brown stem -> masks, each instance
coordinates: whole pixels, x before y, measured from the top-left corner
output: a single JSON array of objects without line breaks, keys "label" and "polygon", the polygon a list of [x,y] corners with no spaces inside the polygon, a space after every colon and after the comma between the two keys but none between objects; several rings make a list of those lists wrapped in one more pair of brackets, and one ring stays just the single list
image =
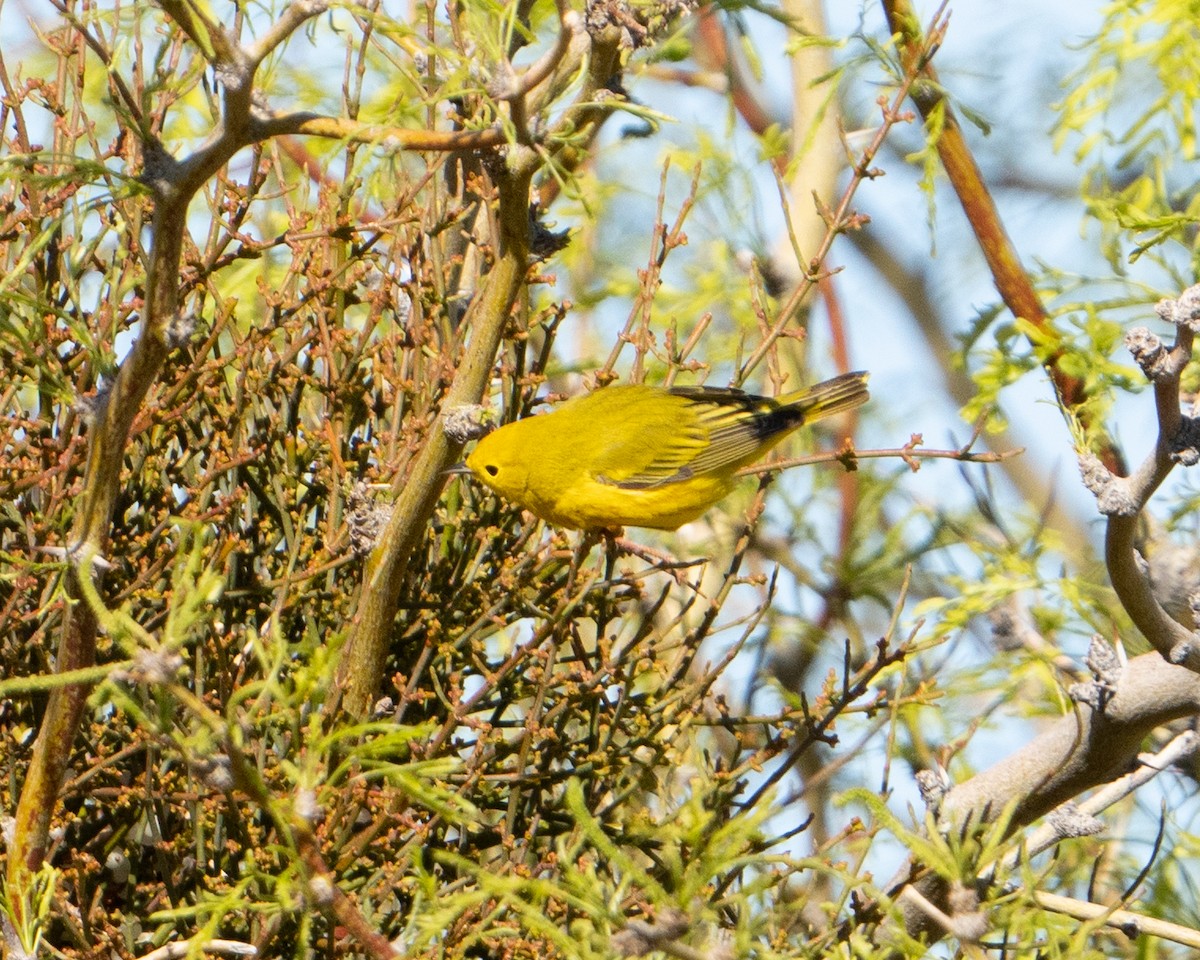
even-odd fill
[{"label": "brown stem", "polygon": [[322,854],[319,841],[310,823],[299,816],[284,815],[257,767],[232,739],[226,738],[225,749],[231,763],[231,771],[237,788],[251,798],[273,822],[282,842],[293,845],[304,870],[311,902],[335,922],[340,923],[373,960],[388,960],[400,956],[400,952],[381,934],[370,925],[354,901],[344,893],[334,881]]},{"label": "brown stem", "polygon": [[[996,206],[928,56],[929,45],[909,0],[882,0],[890,30],[900,38],[899,47],[906,76],[915,71],[920,79],[910,87],[910,95],[925,121],[938,120],[940,129],[936,145],[943,167],[977,239],[999,293],[1012,315],[1028,322],[1051,343],[1058,343],[1060,336],[1051,323],[1044,306],[1005,229]],[[1064,371],[1060,365],[1065,350],[1057,345],[1040,358],[1064,407],[1077,410],[1088,397],[1082,380]],[[1123,472],[1121,455],[1108,437],[1102,441],[1101,459],[1113,472]]]}]

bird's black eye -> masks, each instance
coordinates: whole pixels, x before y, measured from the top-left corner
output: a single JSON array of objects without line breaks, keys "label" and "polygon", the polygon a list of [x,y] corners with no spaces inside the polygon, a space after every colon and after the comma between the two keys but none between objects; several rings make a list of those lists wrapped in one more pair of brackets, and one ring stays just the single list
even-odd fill
[{"label": "bird's black eye", "polygon": [[499,468],[493,464],[489,464],[484,467],[486,473],[490,476],[494,477],[498,474]]}]

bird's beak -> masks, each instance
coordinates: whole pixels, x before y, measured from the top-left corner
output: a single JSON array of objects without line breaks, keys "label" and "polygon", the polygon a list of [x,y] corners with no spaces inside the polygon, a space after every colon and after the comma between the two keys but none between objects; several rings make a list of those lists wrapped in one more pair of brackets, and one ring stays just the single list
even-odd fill
[{"label": "bird's beak", "polygon": [[461,461],[444,471],[448,475],[470,475],[472,472],[465,462]]}]

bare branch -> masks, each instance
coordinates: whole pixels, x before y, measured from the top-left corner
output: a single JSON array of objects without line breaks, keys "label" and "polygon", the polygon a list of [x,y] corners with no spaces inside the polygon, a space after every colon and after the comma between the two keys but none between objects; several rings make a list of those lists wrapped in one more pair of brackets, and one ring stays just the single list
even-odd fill
[{"label": "bare branch", "polygon": [[307,111],[271,117],[257,117],[253,119],[249,135],[254,142],[281,135],[305,135],[408,150],[448,152],[489,149],[503,145],[506,141],[503,129],[497,125],[479,129],[443,131],[362,124],[345,118],[329,117]]},{"label": "bare branch", "polygon": [[229,35],[221,24],[211,18],[208,11],[190,0],[158,0],[158,4],[196,46],[207,61],[215,67],[229,66],[242,60],[241,52],[235,40]]},{"label": "bare branch", "polygon": [[1082,920],[1102,920],[1106,926],[1119,929],[1131,937],[1150,935],[1195,948],[1200,948],[1200,930],[1184,926],[1130,911],[1114,908],[1036,890],[1032,895],[1039,905],[1046,909]]},{"label": "bare branch", "polygon": [[[410,557],[424,535],[429,520],[447,480],[447,470],[463,448],[446,433],[444,415],[434,423],[409,474],[396,480],[402,487],[387,524],[368,561],[355,626],[343,651],[337,681],[340,696],[328,702],[330,711],[339,707],[354,717],[365,718],[376,696]],[[495,356],[512,309],[527,274],[529,254],[529,193],[536,157],[525,147],[509,157],[509,170],[498,185],[500,241],[497,261],[463,323],[472,333],[465,355],[457,365],[458,371],[443,404],[445,410],[478,403],[490,377]]]},{"label": "bare branch", "polygon": [[549,77],[564,60],[574,40],[586,41],[583,19],[577,11],[573,10],[562,0],[558,0],[557,7],[560,20],[560,29],[554,45],[520,75],[516,75],[507,61],[503,64],[510,81],[494,89],[492,94],[499,99],[512,101],[522,98]]},{"label": "bare branch", "polygon": [[327,0],[293,0],[284,7],[278,20],[274,21],[263,36],[246,49],[248,63],[256,70],[263,60],[308,20],[325,12],[329,6]]},{"label": "bare branch", "polygon": [[[1175,737],[1159,753],[1139,755],[1136,769],[1112,781],[1080,803],[1068,802],[1070,818],[1076,823],[1082,822],[1081,818],[1093,818],[1156,777],[1165,770],[1193,755],[1200,746],[1200,739],[1195,732],[1188,730]],[[1022,857],[1031,857],[1047,849],[1066,837],[1081,835],[1075,827],[1064,829],[1064,822],[1054,817],[1062,808],[1051,813],[1047,823],[1041,826],[1026,838],[1021,849],[1011,851],[1001,863],[1008,868],[1015,868]]]},{"label": "bare branch", "polygon": [[825,451],[807,456],[768,462],[744,468],[738,472],[739,476],[758,475],[788,468],[822,463],[839,462],[851,470],[855,469],[854,462],[865,459],[902,459],[914,473],[919,469],[921,459],[944,459],[970,463],[995,463],[1023,454],[1023,449],[1003,451],[972,451],[964,448],[923,450],[918,448],[919,438],[897,448],[859,449],[848,443],[836,451]]},{"label": "bare branch", "polygon": [[178,960],[191,954],[193,950],[230,956],[244,957],[257,955],[257,948],[252,944],[246,942],[221,939],[213,939],[199,942],[187,941],[176,941],[168,943],[143,956],[138,960]]},{"label": "bare branch", "polygon": [[1146,735],[1162,724],[1200,712],[1200,677],[1151,653],[1132,659],[1125,668],[1102,713],[1082,704],[1073,715],[1065,716],[1011,757],[950,791],[943,802],[943,816],[956,824],[989,819],[1014,799],[1019,799],[1013,826],[1029,822],[1085,790],[1109,781],[1136,757],[1138,747]]},{"label": "bare branch", "polygon": [[[965,829],[995,819],[1003,811],[1012,809],[1009,831],[1016,831],[1087,790],[1124,776],[1145,737],[1158,726],[1200,712],[1200,676],[1185,668],[1168,663],[1155,652],[1136,657],[1127,664],[1101,710],[1081,702],[1074,713],[1060,718],[1051,727],[1012,755],[944,794],[939,811],[939,823],[947,830]],[[913,935],[937,931],[926,912],[901,901],[907,931]],[[943,879],[926,874],[913,881],[924,897],[937,904],[944,903],[948,891]],[[905,868],[895,882],[897,895],[911,880],[912,868]]]},{"label": "bare branch", "polygon": [[1113,587],[1133,622],[1152,645],[1170,661],[1200,672],[1200,641],[1195,634],[1170,616],[1155,596],[1136,547],[1139,516],[1155,491],[1178,462],[1188,465],[1197,461],[1194,421],[1182,416],[1179,397],[1180,375],[1191,358],[1195,331],[1200,315],[1200,286],[1193,286],[1176,300],[1163,300],[1156,309],[1161,317],[1177,325],[1176,343],[1168,350],[1148,329],[1136,328],[1128,332],[1126,343],[1140,367],[1153,384],[1159,429],[1154,449],[1131,476],[1119,477],[1109,471],[1095,456],[1085,453],[1079,457],[1083,482],[1094,495],[1101,512],[1107,516],[1105,557]]}]

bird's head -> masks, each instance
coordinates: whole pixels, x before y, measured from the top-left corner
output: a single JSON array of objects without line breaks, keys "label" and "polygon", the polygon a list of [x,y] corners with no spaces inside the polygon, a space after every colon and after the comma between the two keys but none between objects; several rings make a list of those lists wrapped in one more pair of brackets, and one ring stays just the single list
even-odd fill
[{"label": "bird's head", "polygon": [[518,441],[513,432],[501,428],[482,438],[474,450],[466,459],[465,464],[472,474],[487,486],[508,499],[520,501],[522,493],[527,489],[529,469],[529,458],[538,455],[537,451],[528,449]]}]

